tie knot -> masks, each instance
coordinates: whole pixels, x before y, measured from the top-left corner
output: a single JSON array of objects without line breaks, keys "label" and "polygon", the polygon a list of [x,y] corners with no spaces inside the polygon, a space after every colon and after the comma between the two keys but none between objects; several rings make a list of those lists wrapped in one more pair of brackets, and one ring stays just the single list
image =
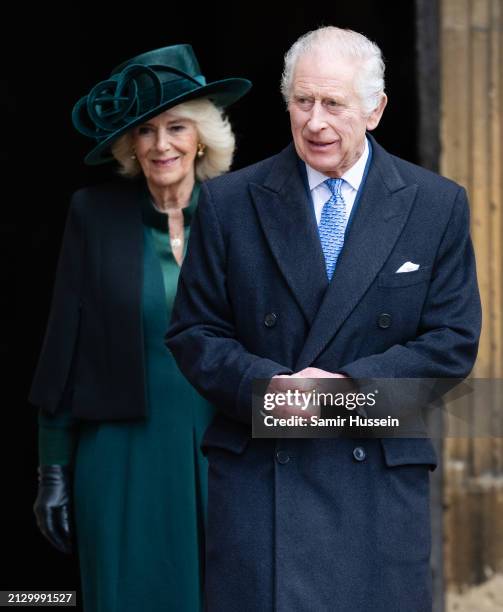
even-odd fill
[{"label": "tie knot", "polygon": [[341,194],[341,190],[342,184],[344,179],[340,178],[329,178],[323,182],[327,185],[331,192],[333,196],[338,197],[342,197]]}]

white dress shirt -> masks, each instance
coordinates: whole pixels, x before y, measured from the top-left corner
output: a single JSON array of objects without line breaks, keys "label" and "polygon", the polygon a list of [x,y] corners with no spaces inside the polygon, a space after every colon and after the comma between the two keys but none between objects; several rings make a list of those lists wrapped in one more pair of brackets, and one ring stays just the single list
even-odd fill
[{"label": "white dress shirt", "polygon": [[[345,203],[346,213],[346,225],[350,216],[356,197],[359,188],[362,181],[369,154],[369,145],[366,137],[364,152],[355,164],[340,177],[344,180],[341,187],[341,193]],[[322,210],[324,205],[332,195],[329,187],[323,183],[329,177],[314,169],[307,164],[306,165],[307,176],[317,222],[319,226]]]}]

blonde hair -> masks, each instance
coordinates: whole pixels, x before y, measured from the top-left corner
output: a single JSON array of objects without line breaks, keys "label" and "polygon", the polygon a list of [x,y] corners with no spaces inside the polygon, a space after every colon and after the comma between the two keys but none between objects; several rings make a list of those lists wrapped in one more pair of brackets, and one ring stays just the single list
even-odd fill
[{"label": "blonde hair", "polygon": [[370,113],[378,106],[384,94],[384,76],[385,66],[380,48],[373,42],[361,34],[353,31],[332,26],[327,26],[307,33],[299,38],[291,47],[285,55],[284,62],[284,68],[281,81],[281,91],[287,104],[289,103],[293,82],[293,75],[297,61],[302,55],[315,50],[323,50],[335,57],[358,61],[360,65],[355,77],[355,87],[365,112]]},{"label": "blonde hair", "polygon": [[[182,103],[170,109],[178,118],[192,120],[196,127],[200,142],[206,147],[203,156],[195,158],[195,169],[196,177],[200,181],[217,176],[229,170],[231,165],[235,149],[235,138],[230,123],[222,110],[216,107],[210,100],[202,98]],[[119,164],[119,172],[122,176],[133,177],[138,176],[141,172],[140,164],[133,155],[132,132],[128,131],[111,145],[112,154]]]}]

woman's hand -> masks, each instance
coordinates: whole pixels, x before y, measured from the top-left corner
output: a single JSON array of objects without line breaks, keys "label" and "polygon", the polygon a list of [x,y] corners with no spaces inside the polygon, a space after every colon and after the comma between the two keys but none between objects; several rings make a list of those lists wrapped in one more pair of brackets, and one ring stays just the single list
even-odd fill
[{"label": "woman's hand", "polygon": [[42,534],[50,541],[52,545],[60,551],[67,554],[71,553],[72,549],[70,519],[71,489],[71,472],[67,466],[53,465],[43,465],[38,467],[39,481],[38,492],[33,509],[35,514],[38,526]]}]

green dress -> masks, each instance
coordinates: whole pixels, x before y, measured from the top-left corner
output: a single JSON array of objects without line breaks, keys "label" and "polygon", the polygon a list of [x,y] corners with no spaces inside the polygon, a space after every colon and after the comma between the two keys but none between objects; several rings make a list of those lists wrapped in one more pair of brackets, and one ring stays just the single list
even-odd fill
[{"label": "green dress", "polygon": [[[74,485],[74,507],[85,612],[196,612],[203,609],[202,571],[204,562],[204,529],[207,485],[207,464],[199,449],[202,437],[213,416],[213,409],[185,380],[163,341],[176,291],[179,267],[170,249],[166,216],[156,211],[147,197],[144,209],[143,291],[142,296],[144,348],[148,414],[145,420],[123,422],[79,423],[75,462]],[[185,247],[188,236],[190,214],[185,214]],[[193,193],[189,213],[197,201],[197,193]]]}]

